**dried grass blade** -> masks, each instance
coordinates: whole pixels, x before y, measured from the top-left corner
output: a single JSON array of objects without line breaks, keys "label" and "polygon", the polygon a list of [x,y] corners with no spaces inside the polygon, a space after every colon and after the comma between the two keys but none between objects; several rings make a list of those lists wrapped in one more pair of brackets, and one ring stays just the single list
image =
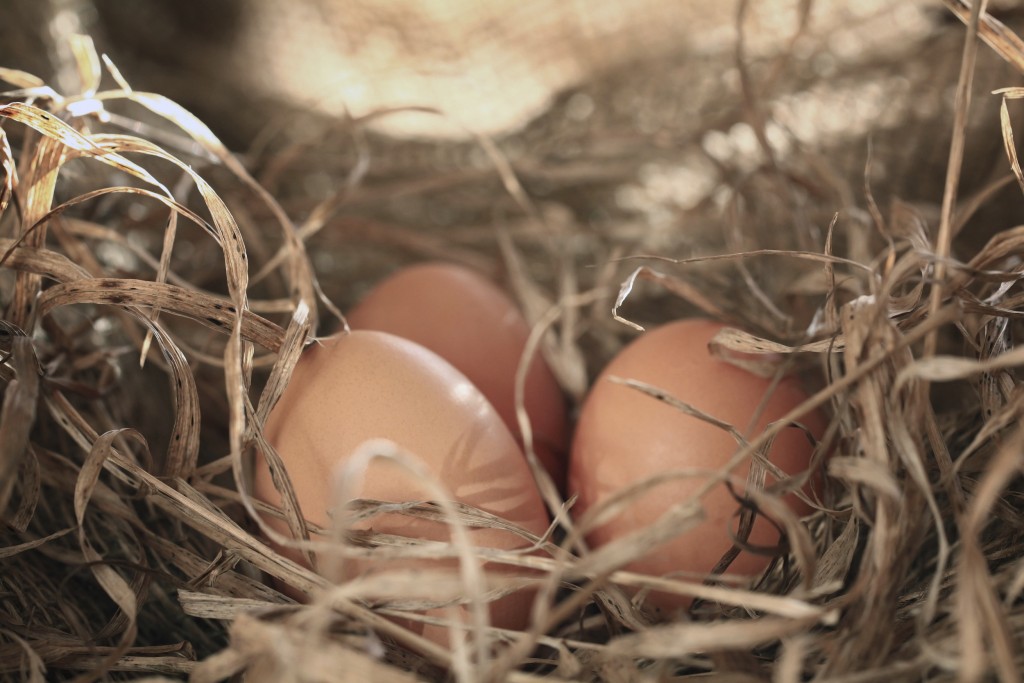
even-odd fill
[{"label": "dried grass blade", "polygon": [[783,344],[759,337],[735,328],[725,327],[718,331],[712,339],[710,343],[712,350],[721,348],[743,353],[779,354],[789,354],[805,352],[810,353],[822,353],[828,351],[842,351],[845,347],[845,338],[841,335],[815,342],[793,346]]},{"label": "dried grass blade", "polygon": [[877,496],[886,498],[895,503],[902,498],[902,490],[885,463],[881,463],[857,457],[836,456],[830,459],[828,463],[828,472],[831,476],[853,484],[863,486],[870,490]]},{"label": "dried grass blade", "polygon": [[677,265],[688,265],[692,264],[739,260],[768,256],[782,256],[815,263],[831,263],[837,265],[844,265],[868,277],[875,278],[877,274],[872,266],[851,259],[824,253],[809,251],[769,249],[755,249],[741,252],[723,253],[704,255],[685,258],[674,258],[653,254],[636,254],[620,258],[619,261],[649,260]]},{"label": "dried grass blade", "polygon": [[[944,515],[932,489],[932,484],[924,461],[925,457],[921,442],[910,431],[906,425],[912,421],[908,418],[904,419],[895,419],[890,422],[891,438],[896,446],[895,450],[914,484],[927,504],[928,511],[932,516],[938,549],[935,555],[936,568],[933,574],[925,600],[921,610],[921,618],[924,623],[929,623],[936,615],[943,580],[949,564],[951,553],[950,544],[944,526]],[[920,396],[920,386],[917,398],[922,406],[927,400]],[[915,397],[911,394],[906,400],[908,404],[913,405]]]},{"label": "dried grass blade", "polygon": [[87,279],[91,278],[91,273],[58,252],[41,248],[18,246],[18,241],[0,238],[0,250],[3,254],[0,264],[15,270],[22,270],[40,275],[49,279],[59,282],[68,282]]},{"label": "dried grass blade", "polygon": [[236,166],[237,162],[220,140],[216,136],[210,128],[194,115],[176,102],[163,95],[155,93],[126,89],[125,98],[141,105],[175,125],[215,155],[218,160],[231,166]]},{"label": "dried grass blade", "polygon": [[[116,230],[93,222],[66,216],[61,221],[61,231],[80,237],[113,243],[127,251],[155,272],[160,269],[160,261],[145,248]],[[210,292],[196,285],[172,270],[168,270],[165,281],[179,286],[198,291]],[[174,206],[176,214],[184,216],[194,222],[197,218],[202,222],[200,227],[209,234],[216,236],[214,228],[195,213],[185,213],[180,210],[180,205]],[[279,304],[275,311],[290,310],[290,308]],[[263,307],[276,305],[272,303],[262,302]],[[167,203],[166,198],[162,198],[161,203]],[[159,197],[154,192],[150,196]],[[257,310],[256,305],[252,305],[253,310]]]},{"label": "dried grass blade", "polygon": [[267,601],[248,598],[223,596],[183,589],[179,589],[176,595],[185,613],[191,616],[207,619],[232,620],[244,613],[265,610],[268,606]]},{"label": "dried grass blade", "polygon": [[76,530],[74,527],[62,529],[47,536],[17,544],[0,548],[0,559],[7,559],[23,552],[35,549],[51,541],[62,537]]},{"label": "dried grass blade", "polygon": [[16,69],[5,67],[0,67],[0,80],[4,81],[19,88],[26,89],[34,89],[46,87],[46,82],[42,79],[28,72]]},{"label": "dried grass blade", "polygon": [[[316,300],[319,287],[302,242],[292,222],[280,205],[266,189],[256,181],[248,171],[203,122],[186,109],[167,97],[154,93],[131,91],[126,96],[176,125],[218,160],[261,199],[278,223],[285,240],[284,252],[288,255],[291,293],[294,299],[310,303]],[[186,169],[195,178],[201,192],[223,233],[232,237],[226,243],[233,253],[226,252],[230,294],[241,311],[246,302],[240,297],[248,287],[248,258],[244,251],[244,241],[239,238],[237,224],[220,199],[197,175]],[[318,320],[315,309],[311,313],[314,328]],[[222,227],[218,220],[218,215],[225,222]]]},{"label": "dried grass blade", "polygon": [[[14,102],[0,107],[0,116],[5,117],[28,126],[40,133],[53,144],[58,143],[67,149],[82,155],[94,157],[116,168],[155,186],[163,188],[162,184],[144,168],[111,151],[103,149],[93,138],[98,136],[86,136],[49,112],[21,102]],[[49,209],[48,202],[45,209]]]},{"label": "dried grass blade", "polygon": [[[457,641],[449,663],[459,680],[475,680],[475,673],[487,659],[486,653],[488,646],[485,629],[489,621],[489,613],[483,599],[486,589],[483,571],[476,559],[466,526],[458,518],[458,512],[453,503],[453,497],[442,482],[424,466],[423,460],[390,440],[377,438],[367,440],[358,445],[347,460],[339,463],[335,473],[335,485],[332,498],[335,509],[344,509],[345,504],[356,497],[353,493],[365,478],[369,464],[375,460],[384,460],[400,466],[423,483],[427,492],[445,511],[452,545],[458,552],[458,567],[469,602],[470,643]],[[335,536],[346,531],[349,521],[343,516],[335,522]],[[341,568],[336,564],[326,566],[327,576]]]},{"label": "dried grass blade", "polygon": [[851,515],[840,533],[818,558],[815,574],[811,582],[813,588],[817,588],[842,582],[853,563],[852,560],[857,548],[860,531],[860,522],[856,516]]},{"label": "dried grass blade", "polygon": [[[294,225],[282,207],[229,151],[208,126],[172,99],[156,93],[132,91],[127,97],[179,127],[236,176],[260,199],[280,226],[285,240],[283,251],[288,256],[291,293],[294,299],[309,302],[314,301],[319,290],[316,279]],[[228,278],[228,288],[232,301],[242,309],[246,307],[244,295],[249,283],[248,260],[238,224],[220,199],[200,176],[183,167],[189,174],[193,175],[221,233],[230,240],[223,240]],[[241,398],[241,392],[229,398],[233,403]],[[310,314],[315,328],[316,314],[314,309]],[[239,416],[242,408],[236,408],[233,415]]]},{"label": "dried grass blade", "polygon": [[[607,576],[631,562],[635,558],[647,554],[660,544],[685,534],[705,520],[705,511],[698,500],[688,500],[677,503],[668,509],[653,523],[636,532],[631,533],[590,552],[566,570],[569,576]],[[577,527],[580,533],[585,533],[599,524],[601,520],[620,513],[632,503],[632,499],[659,484],[686,474],[712,476],[714,472],[677,472],[661,477],[653,477],[629,488],[620,495],[602,502],[600,508],[591,509],[583,519],[578,520]]]},{"label": "dried grass blade", "polygon": [[36,221],[29,229],[33,231],[37,230],[54,217],[64,213],[73,206],[102,197],[114,194],[127,194],[138,195],[154,199],[164,204],[170,208],[173,216],[183,215],[216,239],[220,237],[210,224],[197,214],[172,198],[160,193],[141,188],[126,186],[111,186],[90,191],[68,200],[50,210]]},{"label": "dried grass blade", "polygon": [[[32,230],[37,219],[45,215],[51,207],[59,171],[64,162],[63,146],[44,136],[36,145],[30,158],[27,172],[23,174],[23,183],[27,185],[22,228],[19,237],[25,240],[27,246],[39,247],[45,243],[45,230]],[[41,288],[41,277],[28,273],[18,273],[15,282],[15,288],[9,304],[6,317],[10,323],[30,331],[34,323],[36,298]]]},{"label": "dried grass blade", "polygon": [[284,599],[282,595],[262,582],[232,569],[215,573],[210,571],[211,561],[197,555],[193,551],[155,533],[143,529],[140,533],[148,546],[155,549],[171,565],[187,576],[195,577],[182,590],[196,590],[203,589],[232,597],[243,597],[260,600],[266,603],[279,603]]},{"label": "dried grass blade", "polygon": [[[986,12],[981,15],[978,25],[978,32],[982,39],[1002,58],[1024,74],[1024,42],[1008,27],[990,14]],[[943,0],[948,9],[966,25],[970,25],[973,4],[965,0]]]},{"label": "dried grass blade", "polygon": [[192,178],[211,215],[224,256],[229,296],[238,310],[247,309],[248,261],[243,238],[237,223],[221,197],[205,179],[189,165],[152,143],[132,136],[98,134],[90,137],[91,141],[107,153],[119,158],[122,153],[129,152],[150,155],[173,163]]},{"label": "dried grass blade", "polygon": [[897,376],[893,386],[896,391],[902,390],[909,382],[916,380],[925,380],[931,382],[941,382],[962,379],[999,369],[1011,368],[1024,364],[1024,345],[984,360],[976,360],[954,356],[934,356],[917,360],[902,369]]},{"label": "dried grass blade", "polygon": [[86,532],[85,519],[86,508],[106,462],[112,455],[114,440],[122,436],[130,436],[146,448],[145,438],[136,431],[127,429],[107,432],[96,439],[80,470],[74,493],[74,505],[75,517],[79,527],[78,539],[82,554],[96,580],[127,620],[118,645],[107,655],[96,662],[94,670],[84,680],[97,681],[119,659],[129,650],[136,637],[137,627],[137,596],[131,585],[109,565],[105,563],[103,556],[95,550]]},{"label": "dried grass blade", "polygon": [[[744,513],[750,510],[766,517],[776,526],[782,530],[782,537],[776,548],[780,554],[788,551],[792,553],[804,589],[809,590],[813,587],[812,582],[817,572],[817,556],[814,543],[808,530],[789,506],[774,492],[766,492],[761,481],[755,486],[749,482],[743,494],[751,503],[745,501]],[[729,531],[736,548],[749,544],[747,540],[750,529],[746,529],[740,534]]]},{"label": "dried grass blade", "polygon": [[76,34],[71,37],[71,50],[75,61],[79,79],[82,89],[81,97],[89,98],[95,95],[99,88],[102,75],[101,63],[93,41],[88,35]]},{"label": "dried grass blade", "polygon": [[632,272],[622,284],[618,295],[612,309],[612,316],[614,320],[625,324],[639,331],[643,331],[643,327],[620,316],[618,312],[629,296],[638,278],[656,282],[674,294],[691,303],[709,315],[717,319],[724,319],[728,317],[725,312],[693,285],[679,278],[661,273],[647,266],[641,266]]},{"label": "dried grass blade", "polygon": [[[49,288],[40,296],[39,303],[41,315],[48,314],[60,306],[85,303],[114,305],[128,307],[159,307],[168,312],[187,317],[208,328],[224,333],[230,330],[236,318],[236,309],[221,298],[169,284],[159,284],[151,281],[113,278],[92,278],[85,280],[62,283]],[[279,327],[267,320],[245,310],[241,316],[241,333],[244,338],[272,351],[279,350],[284,334]]]},{"label": "dried grass blade", "polygon": [[[270,412],[282,394],[286,384],[299,360],[304,344],[310,334],[312,321],[308,317],[309,309],[304,301],[300,301],[294,312],[283,338],[279,358],[272,371],[259,402],[255,416],[258,433],[256,458],[263,458],[280,495],[284,517],[292,537],[305,541],[309,539],[309,532],[295,491],[288,476],[281,458],[274,447],[266,441],[262,431]],[[232,457],[231,464],[236,487],[240,494],[240,499],[250,518],[256,520],[265,533],[270,531],[253,506],[246,482],[250,480],[246,475],[240,458]],[[301,551],[310,567],[317,567],[316,557],[308,547],[302,547]]]},{"label": "dried grass blade", "polygon": [[414,675],[380,661],[365,652],[360,652],[328,639],[318,633],[262,621],[244,615],[235,620],[231,630],[232,646],[212,659],[201,663],[196,669],[192,678],[193,683],[213,683],[233,674],[245,672],[245,678],[256,683],[267,683],[278,681],[287,676],[299,680],[322,681],[336,680],[340,675],[347,680],[387,683],[418,683],[420,679]]},{"label": "dried grass blade", "polygon": [[7,521],[7,508],[18,478],[14,475],[28,455],[30,433],[36,421],[41,370],[30,338],[22,335],[14,335],[11,340],[13,347],[10,362],[17,378],[8,383],[0,410],[0,516]]},{"label": "dried grass blade", "polygon": [[107,54],[102,54],[101,59],[105,68],[118,86],[124,93],[129,94],[133,92],[133,90],[120,71]]},{"label": "dried grass blade", "polygon": [[26,455],[22,460],[20,470],[17,476],[21,484],[21,499],[13,514],[4,521],[13,529],[22,532],[27,530],[39,504],[42,489],[40,465],[34,448],[30,442]]},{"label": "dried grass blade", "polygon": [[[163,683],[173,683],[181,680],[182,676],[192,671],[196,665],[195,661],[177,655],[127,654],[107,665],[108,656],[86,653],[75,653],[61,657],[61,667],[67,669],[84,671],[83,675],[78,677],[74,681],[86,681],[93,677],[95,671],[106,666],[108,672],[137,673],[151,673],[157,672],[177,676],[173,679],[154,676],[143,679],[130,678],[136,683],[146,680]],[[95,648],[102,652],[105,648]],[[139,650],[133,648],[130,652]]]},{"label": "dried grass blade", "polygon": [[[170,267],[170,262],[175,241],[178,212],[171,210],[164,232],[163,244],[155,281],[159,283],[166,283]],[[145,362],[152,339],[152,333],[148,331],[141,347],[140,358],[140,366]],[[150,313],[150,319],[154,324],[159,319],[160,307],[154,307]]]},{"label": "dried grass blade", "polygon": [[[213,514],[206,505],[199,504],[176,489],[189,485],[176,479],[174,488],[112,449],[103,464],[111,474],[133,487],[146,487],[152,503],[213,541],[238,554],[258,568],[310,594],[326,584],[321,577],[272,551],[265,545],[233,523],[225,520],[223,514]],[[99,436],[69,401],[57,391],[46,398],[51,414],[60,427],[87,452],[91,452]]]},{"label": "dried grass blade", "polygon": [[970,220],[981,208],[988,206],[1005,186],[1013,182],[1015,175],[1007,174],[1001,177],[991,181],[962,202],[956,214],[952,232],[954,236],[959,235]]},{"label": "dried grass blade", "polygon": [[712,623],[679,623],[648,629],[644,632],[618,637],[609,642],[607,649],[608,654],[661,659],[682,657],[694,653],[718,652],[750,648],[803,632],[818,619],[790,619],[775,617],[762,617],[747,621],[732,620]]},{"label": "dried grass blade", "polygon": [[997,434],[1021,419],[1024,414],[1024,390],[1018,387],[1004,405],[996,412],[990,415],[981,428],[976,433],[970,444],[959,454],[956,466],[957,470],[964,465],[972,455],[980,450],[992,440]]},{"label": "dried grass blade", "polygon": [[1005,150],[1011,166],[1011,169],[1023,192],[1024,190],[1024,172],[1020,165],[1016,149],[1010,117],[1007,104],[1007,98],[1004,96],[1000,106],[1000,123]]},{"label": "dried grass blade", "polygon": [[1012,436],[1004,441],[980,481],[974,497],[960,520],[961,538],[961,551],[957,573],[956,600],[960,638],[961,680],[982,680],[993,666],[1000,681],[1021,681],[1021,673],[1015,662],[1016,647],[1007,615],[995,590],[984,549],[981,542],[981,536],[990,519],[990,515],[1002,492],[1024,468],[1024,452],[1020,449],[1024,440],[1024,430],[1018,428]]},{"label": "dried grass blade", "polygon": [[[536,455],[531,422],[525,407],[525,390],[526,380],[530,367],[548,328],[556,321],[563,311],[562,307],[555,305],[532,326],[518,363],[514,378],[514,402],[517,421],[523,441],[523,449],[535,481],[553,519],[559,520],[565,529],[571,529],[572,523],[568,516],[564,514],[564,504],[553,480]],[[561,353],[557,363],[561,368],[560,377],[575,377],[570,392],[578,396],[585,390],[586,382],[585,368],[573,362],[565,362],[570,356]]]},{"label": "dried grass blade", "polygon": [[[218,683],[222,681],[239,679],[249,663],[250,659],[255,658],[254,654],[240,651],[234,643],[227,648],[215,653],[198,664],[192,672],[189,678],[190,683]],[[234,623],[232,628],[237,628],[237,623],[245,617],[241,615]]]},{"label": "dried grass blade", "polygon": [[[175,406],[175,412],[164,470],[169,476],[187,476],[195,470],[199,452],[199,432],[201,421],[198,391],[195,378],[184,355],[164,329],[135,308],[140,297],[144,300],[143,292],[152,292],[175,287],[171,285],[159,285],[145,281],[128,281],[115,279],[98,282],[86,280],[52,286],[41,299],[40,310],[45,317],[53,308],[71,303],[108,303],[125,306],[129,313],[140,320],[157,340],[168,366]],[[183,300],[191,302],[201,297],[193,292],[175,289],[165,300],[179,303]],[[224,314],[224,304],[215,301],[207,310]],[[206,316],[206,327],[221,328],[209,323],[216,319],[212,313]],[[90,302],[89,293],[96,299]]]},{"label": "dried grass blade", "polygon": [[[963,45],[960,69],[955,93],[953,127],[938,227],[934,250],[937,259],[934,266],[934,283],[931,288],[929,300],[929,310],[933,315],[940,308],[945,292],[942,284],[946,277],[946,262],[950,255],[954,214],[958,195],[960,177],[964,162],[968,117],[972,99],[972,85],[974,77],[977,52],[979,22],[987,5],[987,0],[979,0],[978,4],[971,8]],[[926,337],[924,356],[934,355],[938,337],[933,334]]]},{"label": "dried grass blade", "polygon": [[27,668],[27,676],[25,680],[31,683],[45,683],[46,679],[45,676],[47,669],[43,659],[30,643],[17,634],[7,629],[0,629],[0,633],[5,639],[9,639],[20,649],[24,656],[22,660],[27,660],[27,665],[20,662],[18,668],[20,673],[25,674]]},{"label": "dried grass blade", "polygon": [[348,173],[344,182],[329,196],[315,205],[298,230],[299,236],[304,240],[320,231],[334,216],[364,179],[371,166],[371,157],[366,140],[365,130],[357,125],[352,132],[352,141],[356,151],[356,161]]},{"label": "dried grass blade", "polygon": [[813,638],[803,634],[799,634],[782,639],[781,646],[782,650],[773,671],[772,683],[801,683],[804,679],[804,664],[813,649]]},{"label": "dried grass blade", "polygon": [[3,174],[3,182],[0,186],[0,218],[2,218],[8,207],[10,201],[14,194],[14,190],[18,183],[17,178],[17,169],[9,139],[4,129],[0,126],[0,170]]},{"label": "dried grass blade", "polygon": [[309,317],[309,308],[305,301],[300,301],[295,308],[288,326],[284,331],[278,351],[279,359],[272,370],[259,400],[256,412],[256,417],[260,425],[264,424],[271,411],[279,399],[300,357],[311,330],[312,322]]},{"label": "dried grass blade", "polygon": [[161,326],[150,318],[147,322],[148,338],[156,338],[171,376],[171,381],[174,409],[174,418],[163,472],[170,477],[188,477],[195,469],[199,456],[201,418],[198,392],[195,379],[187,360],[170,335]]}]

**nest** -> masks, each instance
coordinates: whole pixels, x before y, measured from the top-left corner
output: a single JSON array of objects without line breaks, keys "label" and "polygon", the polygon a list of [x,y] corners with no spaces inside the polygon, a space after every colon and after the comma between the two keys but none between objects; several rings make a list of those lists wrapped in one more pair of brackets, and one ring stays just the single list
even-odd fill
[{"label": "nest", "polygon": [[[167,96],[138,90],[81,35],[71,42],[74,90],[60,90],[24,70],[0,69],[7,90],[0,101],[0,517],[0,673],[4,680],[182,678],[193,680],[590,680],[1018,680],[1024,663],[1024,510],[1018,493],[1024,461],[1019,336],[1024,235],[1016,224],[1024,181],[1013,138],[1024,49],[1012,30],[995,18],[952,0],[948,10],[968,26],[936,19],[906,54],[895,39],[880,60],[825,61],[835,44],[810,30],[808,2],[785,49],[752,54],[743,30],[732,54],[703,56],[709,69],[731,64],[732,81],[688,90],[694,55],[607,66],[554,99],[545,112],[514,133],[440,141],[397,139],[374,127],[389,111],[331,119],[299,110],[236,155],[200,120]],[[759,373],[796,373],[812,391],[799,413],[820,407],[832,420],[812,462],[827,481],[815,512],[789,533],[787,549],[753,585],[648,578],[625,570],[645,536],[594,557],[576,547],[570,502],[547,496],[557,522],[535,555],[509,554],[488,559],[531,568],[541,587],[529,631],[473,627],[465,647],[440,648],[390,618],[435,601],[477,603],[489,597],[455,573],[424,580],[413,571],[336,585],[267,547],[247,484],[267,412],[280,394],[305,343],[331,330],[374,281],[403,263],[441,256],[501,279],[533,324],[549,326],[543,350],[575,406],[609,358],[642,327],[689,315],[710,316],[731,325],[713,345],[718,354],[752,353]],[[626,590],[654,586],[698,599],[685,615],[658,622]],[[461,544],[403,545],[367,532],[349,546],[471,559],[480,550]],[[428,500],[403,512],[463,526],[503,524],[476,510]],[[802,133],[808,101],[848,127]],[[314,596],[299,606],[273,587],[270,577]],[[855,105],[869,95],[891,106],[858,116]],[[666,91],[696,94],[639,110]],[[359,514],[373,514],[380,504],[360,500]]]}]

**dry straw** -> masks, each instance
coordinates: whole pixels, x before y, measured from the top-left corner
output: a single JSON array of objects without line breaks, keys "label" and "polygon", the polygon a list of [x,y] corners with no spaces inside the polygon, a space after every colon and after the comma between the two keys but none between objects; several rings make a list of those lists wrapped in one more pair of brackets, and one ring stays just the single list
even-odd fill
[{"label": "dry straw", "polygon": [[[949,7],[966,23],[951,142],[944,193],[931,198],[938,214],[896,200],[883,212],[867,181],[861,196],[809,148],[797,162],[778,154],[759,78],[778,83],[793,61],[788,55],[753,73],[741,30],[736,52],[743,115],[757,137],[759,167],[736,174],[690,216],[713,227],[703,245],[681,235],[652,254],[627,219],[581,227],[580,206],[634,177],[664,141],[637,142],[635,157],[613,170],[580,162],[568,169],[511,163],[494,140],[476,140],[482,164],[465,171],[373,177],[369,119],[342,121],[356,158],[333,194],[305,204],[287,178],[302,174],[303,147],[283,145],[244,165],[197,119],[161,95],[139,92],[82,37],[72,44],[81,89],[60,94],[32,74],[0,68],[9,89],[0,100],[0,336],[0,674],[7,680],[161,678],[277,680],[639,681],[701,679],[728,681],[1020,680],[1024,659],[1024,515],[1018,493],[1024,461],[1019,335],[1024,231],[1002,215],[974,251],[959,254],[952,243],[1015,177],[1024,189],[1011,116],[1020,88],[1000,89],[1005,157],[998,177],[960,198],[961,163],[972,151],[966,135],[978,34],[1010,65],[1024,64],[1020,40],[982,8],[951,0]],[[403,260],[443,255],[503,274],[535,327],[526,356],[543,350],[573,400],[631,331],[678,313],[702,313],[734,324],[714,340],[713,351],[768,376],[797,372],[816,387],[811,399],[752,441],[728,424],[739,445],[728,467],[707,474],[748,488],[748,510],[765,510],[787,531],[783,552],[754,584],[729,576],[726,556],[715,579],[643,576],[625,568],[630,560],[701,519],[701,497],[678,502],[658,524],[596,551],[586,548],[586,528],[662,481],[695,473],[666,472],[577,518],[529,455],[555,523],[525,551],[483,550],[468,545],[466,528],[510,526],[502,519],[443,499],[444,482],[431,482],[440,499],[398,506],[354,500],[350,520],[384,511],[444,521],[453,527],[451,544],[308,525],[276,454],[259,432],[307,341],[335,324],[317,313],[339,314],[318,281],[310,242],[344,263],[356,239],[374,244],[369,265],[348,261],[348,282],[357,283]],[[781,490],[798,490],[807,473],[767,490],[757,485],[773,467],[762,455],[776,434],[817,407],[832,418],[812,463],[829,481],[811,516],[799,521],[778,501]],[[429,573],[398,570],[336,585],[268,548],[266,537],[301,548],[311,565],[375,556],[455,558],[457,571]],[[488,627],[484,605],[526,580],[537,587],[531,627],[521,634]],[[395,617],[429,622],[422,609],[469,605],[469,621],[445,611],[468,638],[447,650],[409,631]],[[443,204],[456,218],[431,233],[403,227],[387,209],[405,200]],[[245,492],[253,457],[265,457],[283,489],[283,509],[274,511]],[[697,598],[688,613],[658,624],[643,607],[643,595],[653,589]],[[779,225],[800,235],[773,238],[752,200],[759,186]],[[389,457],[417,471],[417,459],[391,444],[370,443],[360,457]],[[710,421],[656,387],[623,379],[633,388]],[[288,541],[260,522],[260,515],[283,515],[297,541]],[[270,577],[314,596],[298,606],[271,587]],[[754,461],[749,482],[734,478],[732,467]],[[511,579],[499,566],[528,569],[528,579]],[[791,44],[808,31],[809,2]],[[538,205],[530,181],[555,198]]]}]

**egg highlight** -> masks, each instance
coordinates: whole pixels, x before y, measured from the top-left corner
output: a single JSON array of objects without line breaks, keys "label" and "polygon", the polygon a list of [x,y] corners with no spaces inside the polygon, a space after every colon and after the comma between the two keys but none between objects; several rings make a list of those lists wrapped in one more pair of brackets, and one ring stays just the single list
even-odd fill
[{"label": "egg highlight", "polygon": [[[329,528],[336,472],[359,445],[372,438],[388,439],[416,457],[456,500],[492,513],[536,535],[543,534],[548,524],[547,513],[520,448],[490,403],[464,375],[431,351],[405,339],[383,332],[363,330],[340,335],[305,350],[283,395],[266,422],[265,435],[281,457],[307,520]],[[390,502],[422,501],[437,498],[413,474],[393,462],[373,459],[355,496]],[[450,528],[440,522],[387,513],[356,524],[353,528],[428,540],[448,541]],[[490,603],[491,623],[504,628],[524,628],[532,605],[529,592],[518,592]],[[472,527],[468,532],[472,545],[501,549],[523,548],[530,543],[510,530]],[[345,562],[350,572],[369,573],[400,567],[454,567],[454,560],[418,560]],[[264,459],[258,458],[254,479],[254,496],[270,504],[281,504]],[[417,625],[413,627],[437,643],[448,643],[447,628]],[[281,519],[267,517],[266,522],[287,536],[287,526]],[[282,549],[285,554],[302,563],[301,555],[296,549]]]}]

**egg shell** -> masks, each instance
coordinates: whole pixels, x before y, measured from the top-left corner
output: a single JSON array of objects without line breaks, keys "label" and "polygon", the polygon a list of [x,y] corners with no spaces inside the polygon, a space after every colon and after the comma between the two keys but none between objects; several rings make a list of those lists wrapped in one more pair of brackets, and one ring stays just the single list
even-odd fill
[{"label": "egg shell", "polygon": [[[661,473],[692,468],[721,469],[739,449],[736,441],[725,431],[626,385],[609,381],[611,376],[645,382],[736,428],[750,440],[762,433],[767,425],[804,401],[806,394],[792,378],[777,384],[752,430],[747,428],[772,382],[710,356],[707,344],[722,325],[708,320],[692,319],[674,322],[644,333],[621,351],[597,378],[581,409],[570,460],[569,489],[579,496],[574,512],[577,517],[624,488]],[[706,519],[627,565],[628,569],[649,575],[699,579],[710,572],[732,545],[730,530],[736,532],[739,506],[724,484],[715,485],[702,500]],[[692,496],[706,483],[707,477],[674,478],[640,494],[623,512],[586,536],[592,547],[599,547],[652,524],[672,506]],[[768,458],[786,473],[795,474],[807,470],[813,447],[802,430],[785,429],[776,437]],[[769,564],[767,556],[742,551],[727,569],[727,574],[756,578]],[[646,600],[655,613],[665,615],[690,604],[690,598],[653,591]],[[747,542],[757,546],[775,546],[780,536],[771,522],[758,515]],[[817,436],[824,432],[824,418],[813,412],[799,421]],[[810,509],[794,494],[783,499],[797,514],[806,514]],[[744,479],[749,470],[749,461],[732,472]]]},{"label": "egg shell", "polygon": [[[303,354],[284,393],[265,424],[265,435],[281,456],[307,521],[330,527],[328,511],[334,503],[333,474],[361,443],[372,438],[386,438],[418,457],[451,494],[453,499],[485,510],[538,535],[546,531],[548,517],[521,450],[488,401],[467,378],[436,354],[410,341],[383,332],[352,331],[308,348]],[[421,481],[395,463],[374,459],[356,496],[392,502],[422,501],[435,498]],[[421,539],[448,540],[451,534],[445,524],[386,513],[354,527]],[[492,624],[507,628],[524,628],[531,606],[530,594],[519,592],[491,603]],[[507,530],[476,528],[468,531],[473,545],[509,550],[527,545],[527,541]],[[254,491],[256,498],[277,506],[281,503],[264,460],[260,458],[254,474]],[[358,573],[409,565],[368,562],[349,563]],[[428,626],[420,632],[438,643],[447,643],[447,630]],[[407,560],[410,566],[439,567],[438,560]],[[268,523],[283,534],[289,534],[283,521],[267,517]],[[284,553],[301,563],[301,555],[295,549],[283,549]]]},{"label": "egg shell", "polygon": [[[512,300],[495,284],[475,271],[456,264],[432,262],[405,267],[378,284],[346,317],[351,328],[385,331],[419,343],[447,360],[470,379],[490,401],[510,430],[522,444],[514,397],[516,372],[530,332],[529,325]],[[560,490],[564,490],[569,433],[564,396],[553,374],[541,355],[537,353],[531,361],[524,389],[524,407],[530,419],[535,453]]]}]

